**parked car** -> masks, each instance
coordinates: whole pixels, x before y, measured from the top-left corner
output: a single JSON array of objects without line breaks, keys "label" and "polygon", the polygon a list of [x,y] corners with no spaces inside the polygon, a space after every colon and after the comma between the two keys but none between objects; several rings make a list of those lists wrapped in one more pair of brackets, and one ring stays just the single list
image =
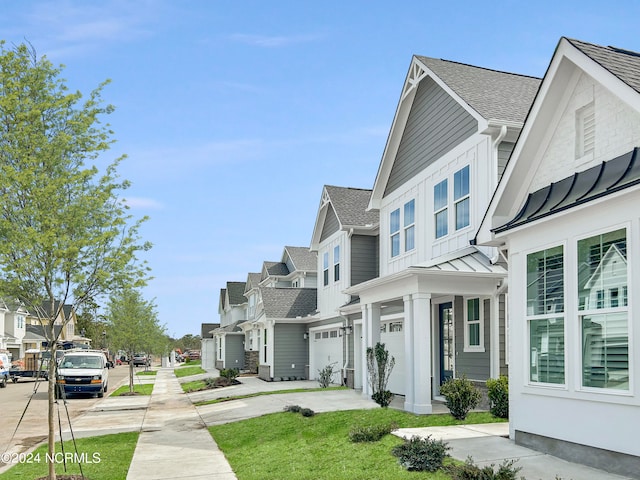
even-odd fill
[{"label": "parked car", "polygon": [[133,357],[133,365],[136,366],[150,366],[150,357],[145,353],[135,353]]},{"label": "parked car", "polygon": [[103,397],[108,388],[108,376],[107,359],[103,351],[97,350],[67,350],[62,358],[58,370],[56,396],[60,396],[64,392],[66,396],[76,393],[94,393],[99,397]]},{"label": "parked car", "polygon": [[186,358],[188,358],[190,360],[198,360],[201,358],[201,354],[199,350],[189,350],[186,354]]},{"label": "parked car", "polygon": [[0,351],[0,388],[5,388],[10,376],[9,370],[11,366],[11,363],[8,354]]}]

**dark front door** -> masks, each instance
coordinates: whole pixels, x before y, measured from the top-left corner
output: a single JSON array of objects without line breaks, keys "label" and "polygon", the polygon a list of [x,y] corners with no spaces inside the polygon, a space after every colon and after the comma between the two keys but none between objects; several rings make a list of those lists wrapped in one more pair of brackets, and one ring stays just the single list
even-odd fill
[{"label": "dark front door", "polygon": [[452,302],[439,304],[440,356],[440,384],[453,377],[454,363],[454,332],[453,313]]}]

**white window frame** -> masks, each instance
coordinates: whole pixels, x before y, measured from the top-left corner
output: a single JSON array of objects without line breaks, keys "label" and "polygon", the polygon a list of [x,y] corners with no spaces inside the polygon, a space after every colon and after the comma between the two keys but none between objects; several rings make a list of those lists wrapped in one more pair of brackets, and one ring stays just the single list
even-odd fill
[{"label": "white window frame", "polygon": [[[464,297],[464,306],[463,310],[464,320],[464,352],[469,352],[478,353],[485,352],[484,331],[484,302],[487,297],[476,296],[471,297]],[[468,314],[468,302],[473,300],[478,300],[478,320],[469,321]],[[470,345],[470,340],[469,327],[477,323],[479,326],[479,345]]]},{"label": "white window frame", "polygon": [[[471,222],[471,212],[470,208],[471,204],[470,198],[471,182],[471,170],[469,165],[467,165],[453,173],[454,180],[453,197],[453,210],[454,220],[453,218],[454,230],[456,232],[468,227]],[[466,186],[467,192],[456,198],[455,194],[456,186],[455,181],[456,175],[461,174],[465,170],[467,170],[467,182]],[[467,209],[467,223],[458,227],[458,205],[466,201]]]},{"label": "white window frame", "polygon": [[[434,196],[434,238],[439,239],[446,237],[449,233],[449,215],[448,211],[449,199],[448,201],[449,196],[448,179],[446,178],[435,184],[433,188]],[[440,187],[442,184],[446,190],[446,194],[445,196],[446,200],[444,204],[440,205],[441,206],[436,205],[436,188]],[[445,227],[445,232],[438,236],[438,219],[443,213],[446,220],[444,225]]]},{"label": "white window frame", "polygon": [[[400,239],[400,228],[401,222],[400,215],[401,215],[399,207],[390,212],[389,218],[390,240],[390,255],[392,259],[400,255],[401,250]],[[397,213],[397,227],[393,226],[394,222],[393,218]],[[394,248],[394,242],[397,238],[397,252]]]},{"label": "white window frame", "polygon": [[323,255],[323,286],[325,287],[329,285],[329,252],[324,252]]},{"label": "white window frame", "polygon": [[335,245],[333,251],[333,281],[336,282],[340,281],[340,245]]},{"label": "white window frame", "polygon": [[[411,251],[415,249],[415,239],[416,235],[415,220],[416,216],[415,211],[415,199],[411,199],[411,200],[405,203],[403,208],[403,212],[404,242],[404,251],[406,252]],[[412,205],[412,214],[413,218],[408,219],[408,210],[409,205]],[[409,241],[408,241],[410,235],[411,239],[411,247],[408,247]]]}]

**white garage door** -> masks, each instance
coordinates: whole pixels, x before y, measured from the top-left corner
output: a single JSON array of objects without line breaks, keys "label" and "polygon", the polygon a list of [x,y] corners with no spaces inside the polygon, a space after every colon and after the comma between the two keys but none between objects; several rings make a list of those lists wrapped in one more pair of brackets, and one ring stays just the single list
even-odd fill
[{"label": "white garage door", "polygon": [[311,333],[310,358],[310,370],[309,374],[312,379],[318,379],[318,370],[324,369],[327,365],[334,364],[333,369],[336,373],[332,380],[335,383],[341,383],[341,369],[343,365],[343,355],[342,338],[339,334],[339,327],[330,329],[313,331]]},{"label": "white garage door", "polygon": [[405,366],[403,321],[394,321],[392,322],[385,322],[381,324],[381,343],[385,343],[385,347],[389,354],[395,358],[395,365],[389,378],[389,382],[387,388],[394,394],[405,395]]}]

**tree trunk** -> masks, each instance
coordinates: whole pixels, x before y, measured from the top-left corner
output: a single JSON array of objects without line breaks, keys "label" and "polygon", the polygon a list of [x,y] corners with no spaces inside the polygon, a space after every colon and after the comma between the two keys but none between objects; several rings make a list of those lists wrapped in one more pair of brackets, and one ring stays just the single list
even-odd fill
[{"label": "tree trunk", "polygon": [[[55,401],[56,377],[55,369],[56,367],[56,352],[55,341],[54,345],[51,349],[51,356],[47,370],[48,370],[48,461],[48,480],[56,480],[55,463],[53,460],[55,457],[55,414],[54,405]],[[40,380],[36,375],[36,381]],[[39,375],[39,371],[35,374]]]}]

